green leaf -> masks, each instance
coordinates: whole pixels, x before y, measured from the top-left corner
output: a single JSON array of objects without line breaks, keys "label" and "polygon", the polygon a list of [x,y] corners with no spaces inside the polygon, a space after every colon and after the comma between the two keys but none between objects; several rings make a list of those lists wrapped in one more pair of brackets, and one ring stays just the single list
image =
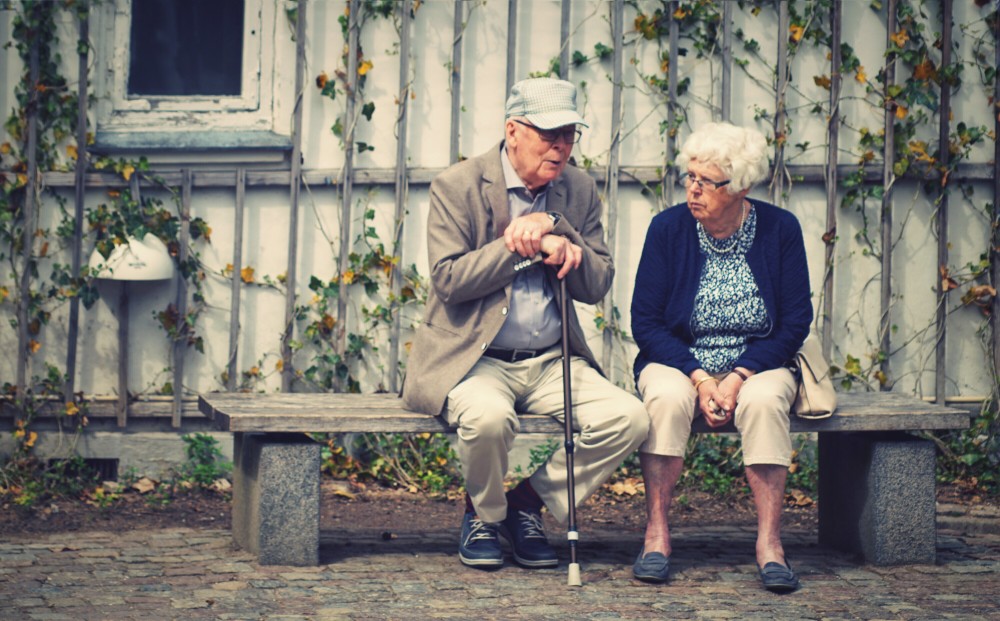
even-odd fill
[{"label": "green leaf", "polygon": [[369,121],[371,121],[372,115],[375,109],[375,104],[372,102],[367,102],[362,108],[361,112],[364,117]]}]

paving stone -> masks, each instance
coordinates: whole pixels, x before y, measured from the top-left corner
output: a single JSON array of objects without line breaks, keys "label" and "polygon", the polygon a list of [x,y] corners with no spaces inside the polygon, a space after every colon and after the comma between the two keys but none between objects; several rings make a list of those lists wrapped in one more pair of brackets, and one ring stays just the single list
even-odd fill
[{"label": "paving stone", "polygon": [[504,618],[514,620],[667,618],[672,619],[891,619],[895,620],[994,619],[1000,606],[1000,534],[942,532],[937,565],[859,566],[847,555],[817,547],[814,532],[789,532],[785,544],[803,581],[802,590],[782,597],[761,590],[753,558],[754,529],[678,530],[671,581],[659,587],[632,580],[630,566],[641,541],[615,531],[589,533],[580,550],[584,567],[582,588],[567,587],[565,562],[557,569],[527,570],[508,564],[500,571],[486,572],[463,567],[455,556],[453,525],[443,525],[440,533],[402,533],[388,546],[377,533],[343,533],[322,539],[351,551],[314,567],[258,566],[249,555],[232,549],[230,531],[178,529],[112,534],[99,532],[57,533],[37,537],[18,535],[18,541],[0,541],[0,619],[13,621],[39,619],[109,620],[256,620],[343,619],[347,620]]}]

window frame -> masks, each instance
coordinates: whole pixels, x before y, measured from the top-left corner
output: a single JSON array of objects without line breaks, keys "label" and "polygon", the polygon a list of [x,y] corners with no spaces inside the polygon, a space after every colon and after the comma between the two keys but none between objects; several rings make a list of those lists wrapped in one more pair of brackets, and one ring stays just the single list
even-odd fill
[{"label": "window frame", "polygon": [[114,0],[100,5],[99,30],[98,77],[94,86],[99,93],[97,127],[102,132],[166,130],[187,131],[223,130],[272,131],[274,127],[274,100],[276,0],[244,0],[244,34],[241,94],[237,96],[129,96],[127,92],[130,64],[132,0]]}]

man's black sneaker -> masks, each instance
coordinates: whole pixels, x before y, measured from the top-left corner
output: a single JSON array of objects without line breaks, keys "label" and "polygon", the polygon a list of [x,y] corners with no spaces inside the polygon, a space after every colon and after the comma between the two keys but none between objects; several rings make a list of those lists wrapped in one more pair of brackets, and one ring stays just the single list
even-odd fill
[{"label": "man's black sneaker", "polygon": [[515,510],[508,510],[508,514],[501,525],[500,532],[511,544],[514,560],[520,565],[531,568],[553,567],[558,565],[558,559],[555,551],[551,548],[543,531],[541,514],[537,511]]},{"label": "man's black sneaker", "polygon": [[459,556],[462,563],[468,566],[479,568],[495,568],[503,566],[503,556],[496,525],[483,522],[475,513],[466,512],[463,517],[459,550]]}]

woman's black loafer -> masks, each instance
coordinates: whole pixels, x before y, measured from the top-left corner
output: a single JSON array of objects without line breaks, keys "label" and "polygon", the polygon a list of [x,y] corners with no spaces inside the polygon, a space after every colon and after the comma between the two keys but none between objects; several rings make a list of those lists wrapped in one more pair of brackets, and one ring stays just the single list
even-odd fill
[{"label": "woman's black loafer", "polygon": [[663,554],[658,552],[652,552],[646,555],[642,548],[633,566],[633,574],[636,579],[646,582],[661,584],[668,581],[669,567],[669,558]]},{"label": "woman's black loafer", "polygon": [[760,578],[764,588],[771,592],[780,593],[785,593],[793,591],[798,588],[799,584],[798,578],[791,568],[790,565],[786,566],[776,562],[767,562],[762,569],[758,566]]}]

